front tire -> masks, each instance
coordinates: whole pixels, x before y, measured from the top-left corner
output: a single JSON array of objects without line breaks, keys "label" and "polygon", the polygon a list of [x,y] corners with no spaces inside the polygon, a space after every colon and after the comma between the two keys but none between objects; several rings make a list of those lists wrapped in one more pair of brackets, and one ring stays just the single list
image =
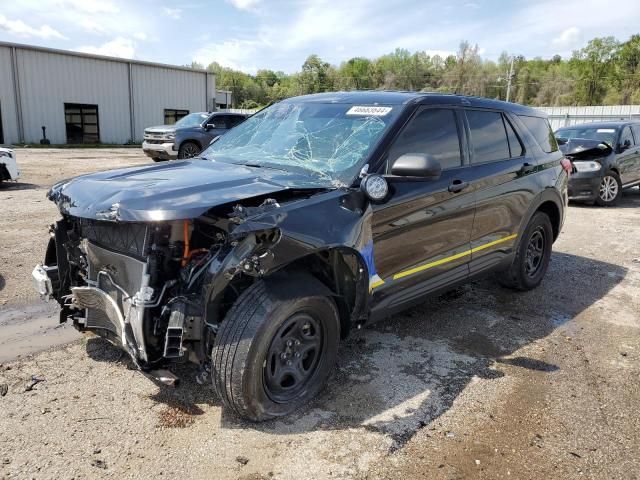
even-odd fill
[{"label": "front tire", "polygon": [[187,159],[192,158],[198,155],[201,151],[200,146],[194,142],[190,141],[185,141],[180,145],[178,153],[178,159]]},{"label": "front tire", "polygon": [[323,387],[335,364],[340,333],[340,326],[337,308],[332,298],[320,295],[289,298],[271,293],[264,280],[260,280],[242,293],[223,321],[215,339],[212,353],[213,365],[213,384],[225,407],[233,410],[240,416],[253,421],[262,421],[286,415],[312,399]]},{"label": "front tire", "polygon": [[613,206],[617,204],[622,194],[622,184],[619,176],[614,170],[608,170],[605,174],[600,184],[596,201],[597,205],[602,206]]},{"label": "front tire", "polygon": [[548,215],[542,212],[536,212],[529,222],[519,242],[514,260],[509,269],[497,274],[497,279],[503,286],[517,290],[526,291],[537,287],[541,282],[548,268],[553,240],[553,229]]}]

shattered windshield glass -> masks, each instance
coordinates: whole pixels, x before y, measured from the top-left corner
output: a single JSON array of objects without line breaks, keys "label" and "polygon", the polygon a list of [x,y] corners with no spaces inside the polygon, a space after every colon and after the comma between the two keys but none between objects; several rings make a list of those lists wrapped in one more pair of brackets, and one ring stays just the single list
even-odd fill
[{"label": "shattered windshield glass", "polygon": [[398,114],[398,107],[358,107],[348,104],[281,103],[262,110],[218,139],[201,156],[210,160],[283,170],[313,175],[334,186],[349,184],[362,166],[362,162]]}]

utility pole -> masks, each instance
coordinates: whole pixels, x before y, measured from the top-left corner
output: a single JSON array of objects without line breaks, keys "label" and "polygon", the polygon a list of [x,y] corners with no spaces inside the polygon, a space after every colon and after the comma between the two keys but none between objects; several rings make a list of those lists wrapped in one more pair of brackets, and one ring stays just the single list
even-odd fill
[{"label": "utility pole", "polygon": [[509,102],[510,98],[510,94],[512,79],[514,75],[514,56],[512,56],[511,59],[510,65],[510,69],[508,75],[508,79],[506,95],[506,101]]}]

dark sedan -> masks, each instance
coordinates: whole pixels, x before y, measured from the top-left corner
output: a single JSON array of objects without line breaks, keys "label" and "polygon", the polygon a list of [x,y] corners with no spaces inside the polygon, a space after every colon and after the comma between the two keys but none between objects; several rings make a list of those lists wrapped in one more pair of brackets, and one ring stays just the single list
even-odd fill
[{"label": "dark sedan", "polygon": [[594,202],[601,206],[612,206],[618,202],[624,189],[640,184],[640,123],[628,122],[609,122],[582,124],[558,129],[555,134],[561,150],[572,162],[573,168],[569,183],[569,200]]}]

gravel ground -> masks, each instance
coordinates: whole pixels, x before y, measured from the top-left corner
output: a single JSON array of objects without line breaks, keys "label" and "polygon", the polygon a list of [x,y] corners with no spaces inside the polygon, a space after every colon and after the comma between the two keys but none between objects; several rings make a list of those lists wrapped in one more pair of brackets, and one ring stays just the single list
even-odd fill
[{"label": "gravel ground", "polygon": [[211,389],[194,384],[192,368],[178,369],[183,382],[178,389],[159,387],[131,368],[121,352],[92,335],[30,357],[25,353],[77,338],[73,331],[56,327],[55,308],[34,301],[29,277],[32,266],[42,258],[47,225],[57,218],[55,208],[44,199],[44,191],[55,180],[87,171],[149,162],[136,150],[19,150],[24,184],[0,186],[7,221],[0,229],[0,356],[0,425],[0,478],[156,478],[160,477],[265,479],[364,478],[532,478],[640,478],[640,335],[640,190],[627,191],[619,208],[571,207],[543,285],[535,291],[515,294],[487,279],[470,284],[395,317],[359,331],[341,346],[337,370],[322,395],[307,408],[279,421],[257,425],[244,423],[222,409]]}]

